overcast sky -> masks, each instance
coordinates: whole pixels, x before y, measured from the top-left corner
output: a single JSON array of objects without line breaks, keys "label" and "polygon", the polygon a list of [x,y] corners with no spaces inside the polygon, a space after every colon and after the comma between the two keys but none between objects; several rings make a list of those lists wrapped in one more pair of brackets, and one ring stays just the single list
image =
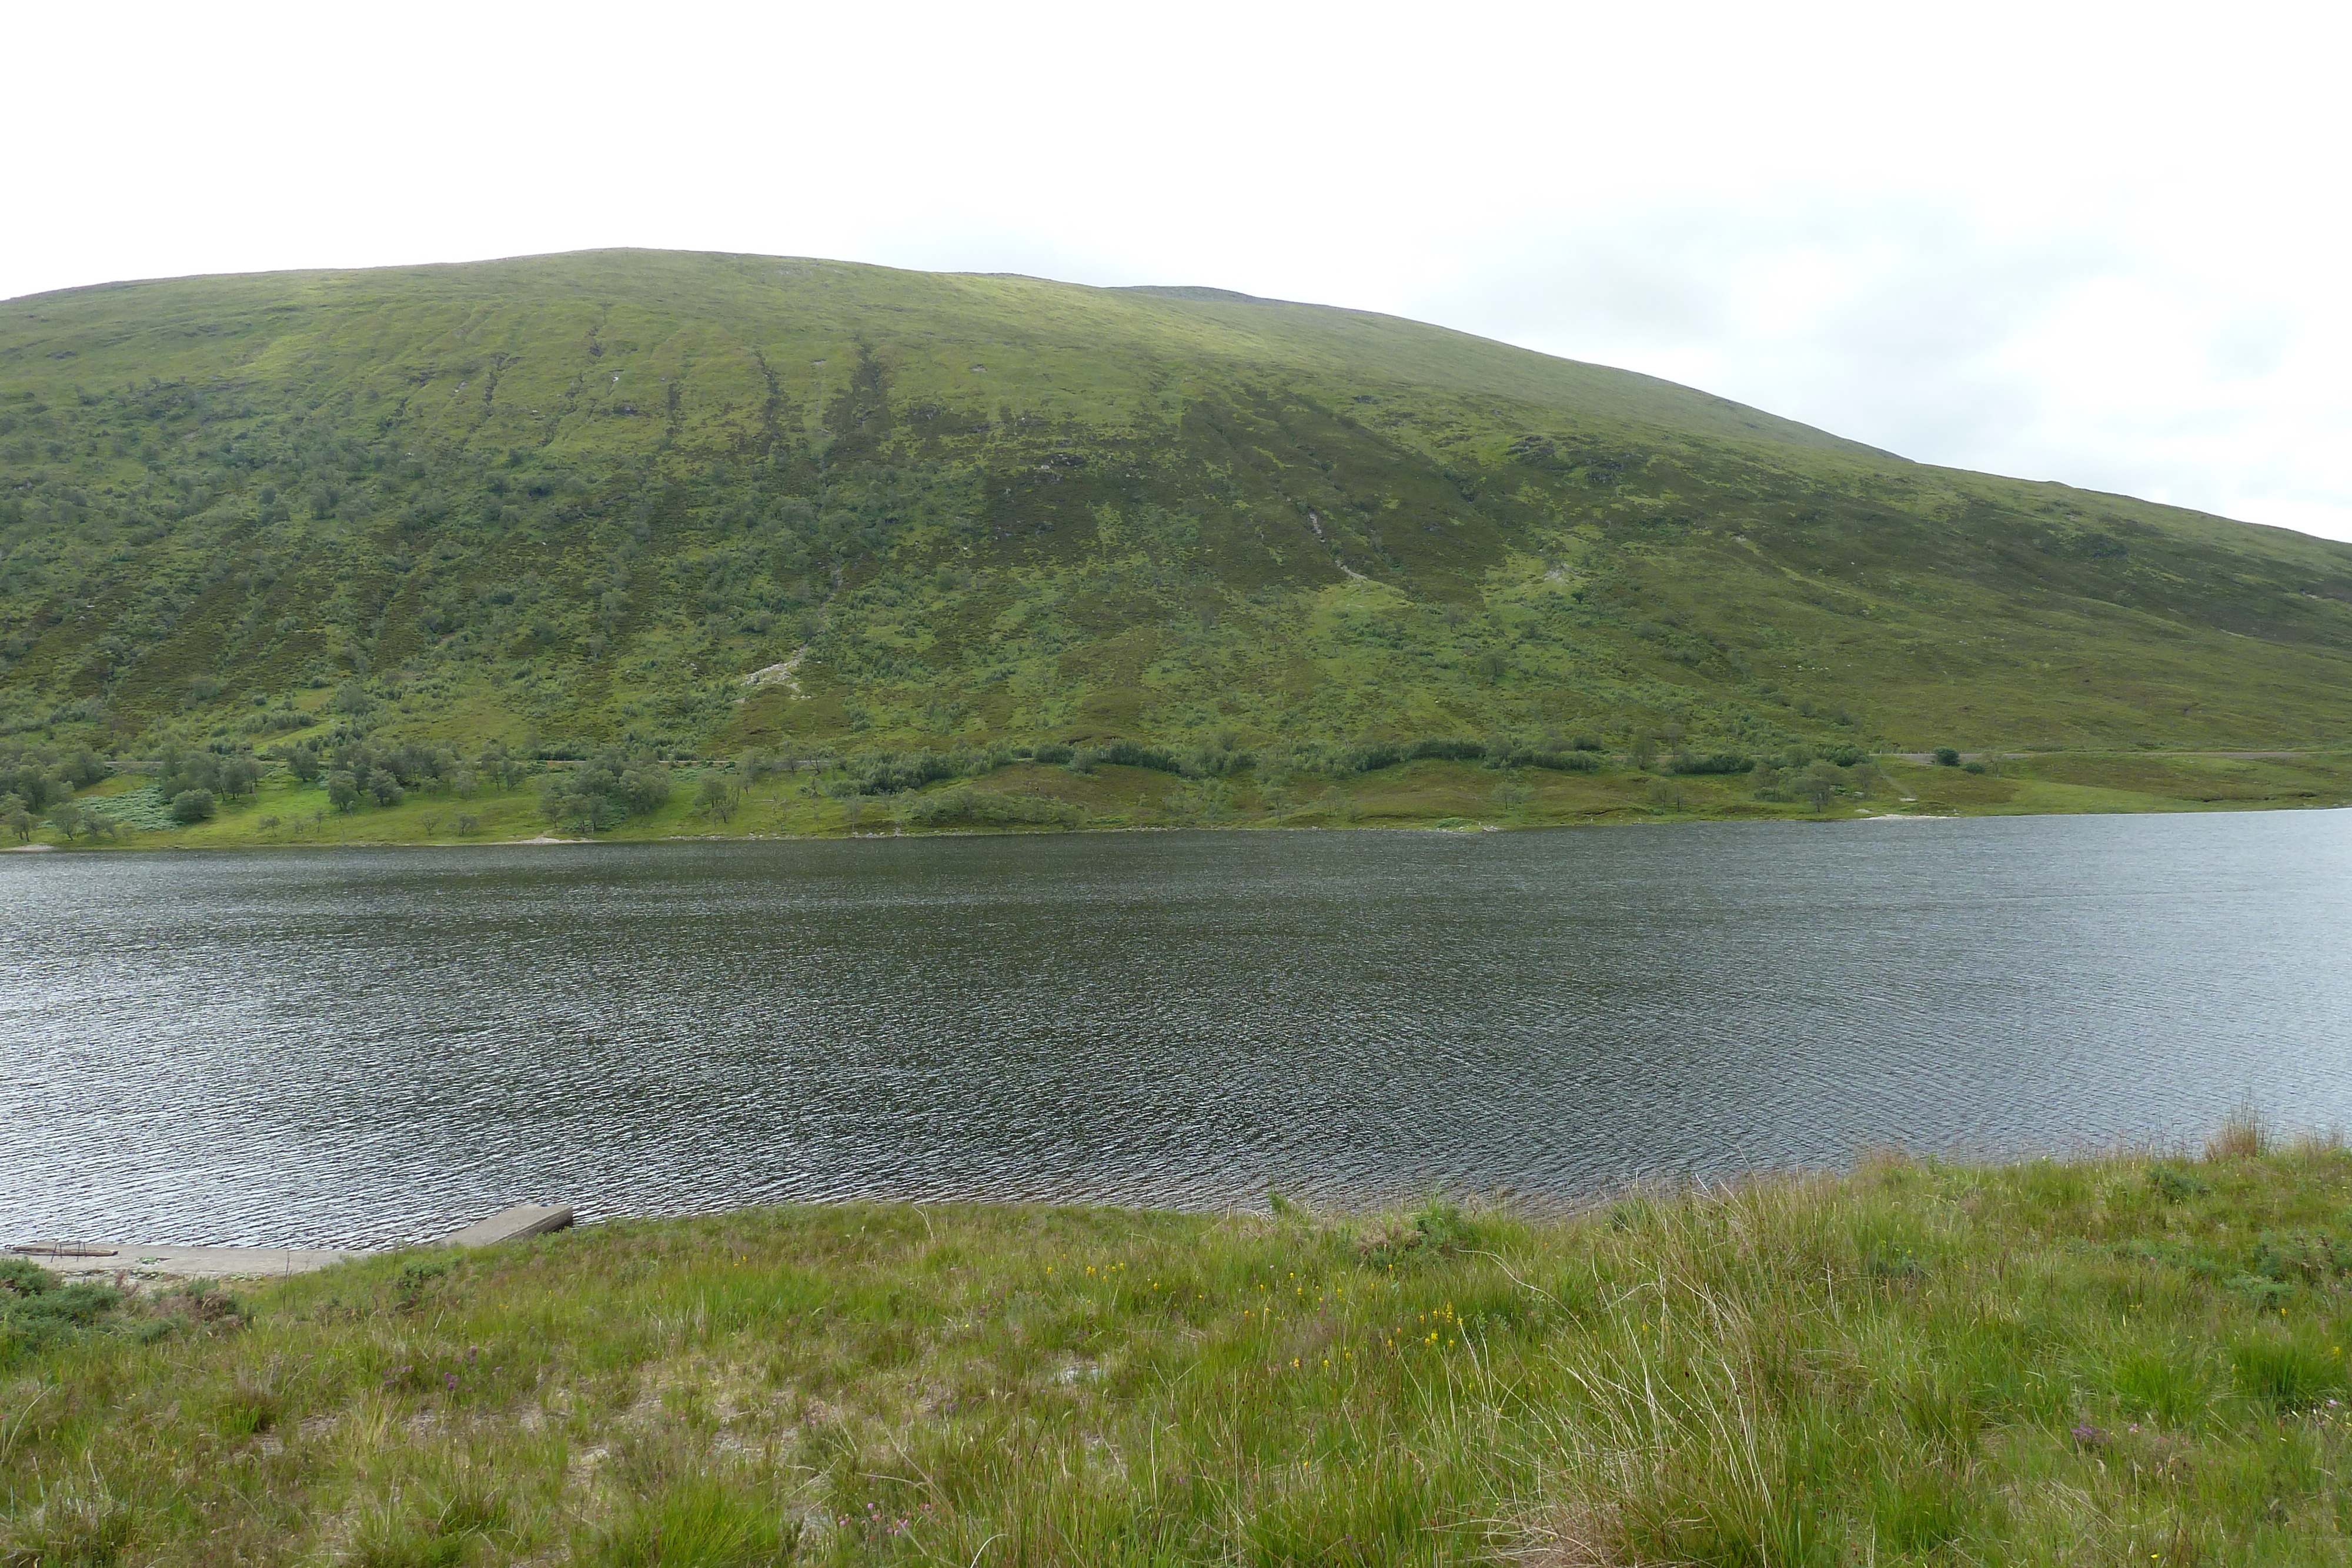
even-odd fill
[{"label": "overcast sky", "polygon": [[1665,375],[1926,461],[2073,482],[2352,539],[2352,313],[2347,281],[2347,25],[2345,6],[1321,5],[549,5],[261,6],[12,6],[0,297],[130,277],[468,259],[622,244],[830,256],[916,267],[1029,273],[1090,283],[1192,283],[1397,312],[1552,352]]}]

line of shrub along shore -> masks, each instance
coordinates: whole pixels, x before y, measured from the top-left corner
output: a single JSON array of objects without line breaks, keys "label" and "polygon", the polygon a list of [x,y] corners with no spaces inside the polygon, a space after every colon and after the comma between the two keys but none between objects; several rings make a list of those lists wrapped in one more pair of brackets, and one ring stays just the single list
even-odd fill
[{"label": "line of shrub along shore", "polygon": [[[471,758],[446,746],[349,735],[325,743],[302,740],[272,753],[175,747],[151,759],[105,758],[85,747],[68,754],[22,753],[0,760],[0,824],[24,843],[44,821],[68,843],[208,821],[226,801],[252,795],[273,770],[321,792],[320,817],[396,805],[416,791],[447,794],[461,826],[475,795],[536,781],[543,817],[565,829],[593,833],[657,810],[673,798],[677,769],[700,774],[695,809],[724,823],[741,790],[773,774],[814,772],[824,796],[845,800],[904,795],[937,783],[976,779],[1018,762],[1061,768],[1084,776],[1108,766],[1141,768],[1192,780],[1232,780],[1249,774],[1344,780],[1421,759],[1584,775],[1627,769],[1660,777],[1747,776],[1765,800],[1810,800],[1819,811],[1840,792],[1864,792],[1880,776],[1871,755],[1849,745],[1822,754],[1801,746],[1773,757],[1664,747],[1643,736],[1629,752],[1612,752],[1591,737],[1548,745],[1454,737],[1256,751],[1223,741],[1181,747],[1126,739],[790,754],[755,751],[732,759],[634,756],[623,747],[556,744],[524,749],[492,741]],[[965,790],[944,804],[919,802],[908,817],[919,827],[961,822],[1077,824],[1083,814],[1066,804]],[[81,799],[82,792],[120,772],[145,773],[154,780],[149,789]],[[1981,770],[1952,751],[1938,758]]]}]

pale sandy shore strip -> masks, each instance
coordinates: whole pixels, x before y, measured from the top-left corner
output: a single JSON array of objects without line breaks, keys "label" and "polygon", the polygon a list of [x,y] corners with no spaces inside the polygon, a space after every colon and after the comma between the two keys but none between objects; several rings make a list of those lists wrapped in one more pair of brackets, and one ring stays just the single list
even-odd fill
[{"label": "pale sandy shore strip", "polygon": [[[68,1281],[114,1283],[142,1290],[163,1289],[194,1280],[252,1280],[306,1273],[369,1255],[351,1249],[215,1246],[192,1247],[133,1242],[37,1240],[15,1243],[5,1249],[7,1255],[24,1257]],[[478,1247],[544,1234],[571,1226],[575,1216],[569,1207],[520,1205],[484,1218],[443,1239],[438,1245]]]}]

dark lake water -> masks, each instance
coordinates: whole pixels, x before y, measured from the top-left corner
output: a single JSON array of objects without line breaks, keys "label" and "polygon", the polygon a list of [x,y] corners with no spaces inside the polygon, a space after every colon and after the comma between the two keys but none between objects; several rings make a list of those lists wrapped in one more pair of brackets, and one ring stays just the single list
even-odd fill
[{"label": "dark lake water", "polygon": [[1872,1146],[1988,1155],[2197,1135],[2248,1101],[2289,1126],[2352,1120],[2352,811],[1675,827],[1500,834],[1239,832],[756,844],[0,856],[0,1235],[345,1245],[434,1235],[513,1200],[573,1201],[590,1216],[862,1196],[1100,1200],[1204,1207],[1262,1203],[1267,1186],[1328,1201],[1367,1201],[1444,1186],[1550,1201],[1644,1177],[1844,1162]]}]

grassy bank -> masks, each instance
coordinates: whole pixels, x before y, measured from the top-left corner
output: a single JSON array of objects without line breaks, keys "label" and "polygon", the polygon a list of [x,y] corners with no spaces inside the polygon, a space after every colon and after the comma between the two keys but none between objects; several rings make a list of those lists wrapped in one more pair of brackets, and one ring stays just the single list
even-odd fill
[{"label": "grassy bank", "polygon": [[[1820,803],[1801,797],[1793,770],[1785,788],[1759,795],[1754,776],[1664,775],[1617,759],[1589,774],[1423,758],[1339,779],[1265,770],[1194,779],[1146,768],[1104,765],[1085,772],[1026,761],[896,795],[839,797],[827,790],[842,775],[804,769],[751,777],[740,764],[676,765],[669,800],[593,834],[623,841],[704,837],[797,837],[866,833],[1188,827],[1534,827],[1694,820],[1829,820],[1885,815],[1991,815],[2275,809],[2352,804],[2352,752],[2247,756],[2127,753],[2053,753],[2001,759],[1974,770],[1883,758]],[[302,784],[280,770],[263,776],[251,795],[221,797],[209,821],[178,824],[147,776],[131,772],[104,780],[71,799],[109,820],[111,834],[71,837],[47,817],[27,824],[27,841],[64,847],[248,847],[289,844],[494,842],[585,831],[542,816],[538,775],[511,789],[414,788],[392,807],[364,798],[346,811],[333,807],[322,784]],[[715,780],[727,795],[720,809],[703,802],[704,785]]]},{"label": "grassy bank", "polygon": [[2352,1538],[2346,1396],[2352,1158],[2330,1145],[2269,1151],[2242,1128],[2200,1159],[2110,1158],[1980,1169],[1883,1160],[1853,1175],[1628,1201],[1579,1220],[1535,1222],[1432,1207],[1412,1217],[1204,1217],[1116,1210],[844,1206],[613,1224],[488,1253],[409,1252],[221,1298],[83,1307],[80,1328],[20,1295],[0,1390],[0,1561],[739,1563],[779,1560],[932,1563],[2342,1563]]}]

